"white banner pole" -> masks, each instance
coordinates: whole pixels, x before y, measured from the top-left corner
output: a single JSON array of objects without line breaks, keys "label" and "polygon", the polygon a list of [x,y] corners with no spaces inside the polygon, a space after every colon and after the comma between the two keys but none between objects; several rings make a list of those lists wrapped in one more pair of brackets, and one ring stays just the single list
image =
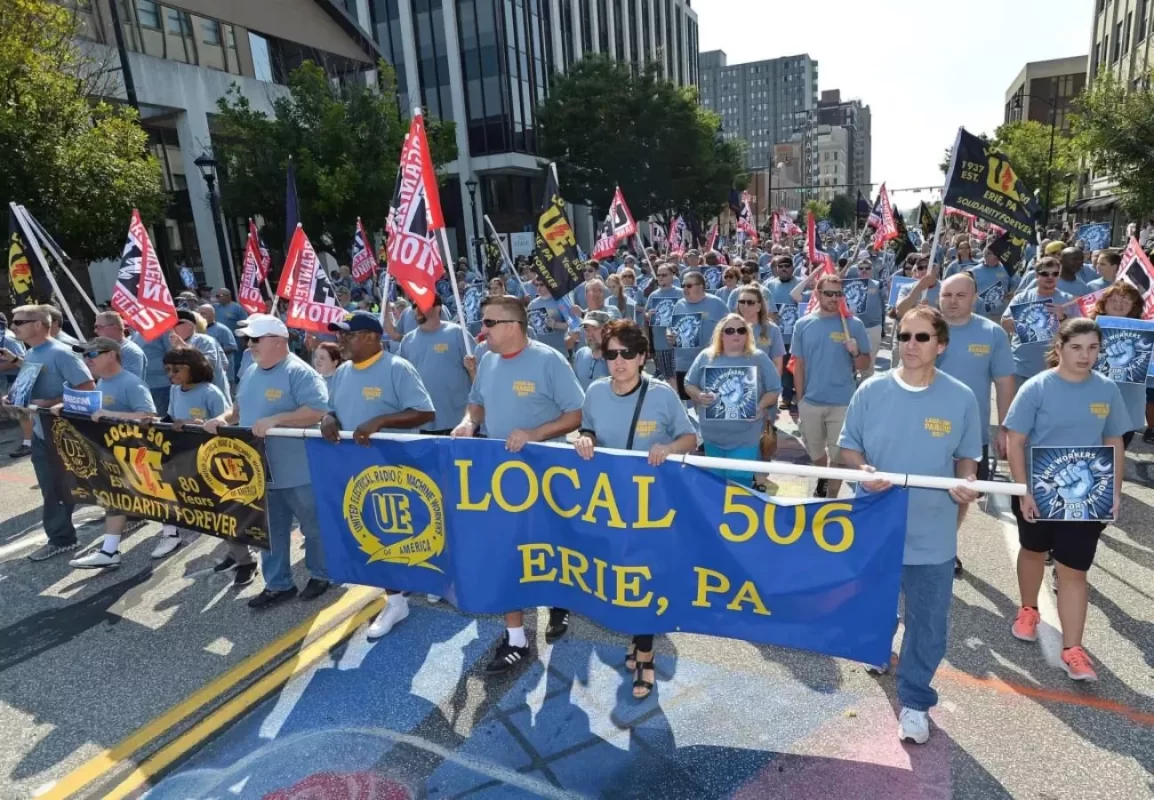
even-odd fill
[{"label": "white banner pole", "polygon": [[487,214],[482,217],[490,230],[502,256],[503,260],[512,276],[518,283],[521,287],[525,297],[531,300],[535,297],[535,292],[530,292],[528,285],[524,283],[520,276],[517,272],[514,264],[504,246],[496,229]]},{"label": "white banner pole", "polygon": [[79,325],[52,272],[48,266],[37,237],[33,235],[27,222],[21,212],[21,207],[10,201],[10,208],[16,219],[29,245],[32,249],[42,269],[46,275],[61,306],[63,311],[71,322],[78,339],[85,340],[86,336],[82,329]]},{"label": "white banner pole", "polygon": [[463,310],[463,300],[457,282],[455,274],[455,266],[452,262],[451,254],[445,230],[442,226],[439,232],[445,258],[445,269],[449,274],[452,290],[455,298],[458,322],[461,327],[467,354],[472,355],[474,350],[472,338],[469,333]]},{"label": "white banner pole", "polygon": [[99,310],[65,262],[63,252],[35,217],[32,216],[24,206],[20,205],[19,209],[28,223],[32,225],[41,242],[70,280],[78,292],[95,315]]}]

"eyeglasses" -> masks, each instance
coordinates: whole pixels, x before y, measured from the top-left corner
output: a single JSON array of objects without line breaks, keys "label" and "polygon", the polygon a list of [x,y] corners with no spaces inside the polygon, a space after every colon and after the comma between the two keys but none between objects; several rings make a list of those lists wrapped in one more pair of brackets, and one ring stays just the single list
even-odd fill
[{"label": "eyeglasses", "polygon": [[25,324],[39,321],[41,320],[30,319],[24,318],[26,319],[13,319],[10,324],[13,327],[18,327]]},{"label": "eyeglasses", "polygon": [[744,336],[749,332],[747,327],[727,327],[722,330],[725,335],[740,335]]},{"label": "eyeglasses", "polygon": [[737,301],[738,305],[748,305],[752,306],[759,305],[761,301],[749,299],[741,299]]},{"label": "eyeglasses", "polygon": [[822,290],[820,294],[824,297],[829,298],[841,297],[844,293],[843,291],[827,290]]},{"label": "eyeglasses", "polygon": [[495,320],[486,318],[482,320],[482,325],[487,328],[491,329],[500,324],[505,324],[518,322],[515,320]]},{"label": "eyeglasses", "polygon": [[902,343],[907,343],[912,339],[919,343],[927,343],[932,340],[936,335],[924,332],[913,333],[907,332],[900,332],[897,336],[898,341]]},{"label": "eyeglasses", "polygon": [[88,351],[83,354],[84,358],[88,360],[93,360],[107,352],[111,351],[97,351]]},{"label": "eyeglasses", "polygon": [[631,349],[605,349],[603,352],[604,358],[608,361],[614,361],[619,357],[629,360],[635,358],[639,355],[638,351]]},{"label": "eyeglasses", "polygon": [[1049,271],[1045,272],[1037,272],[1036,274],[1038,278],[1054,278],[1059,276],[1060,272],[1052,272]]},{"label": "eyeglasses", "polygon": [[684,283],[683,286],[684,289],[699,288],[704,288],[704,284],[700,283],[693,282],[689,283]]}]

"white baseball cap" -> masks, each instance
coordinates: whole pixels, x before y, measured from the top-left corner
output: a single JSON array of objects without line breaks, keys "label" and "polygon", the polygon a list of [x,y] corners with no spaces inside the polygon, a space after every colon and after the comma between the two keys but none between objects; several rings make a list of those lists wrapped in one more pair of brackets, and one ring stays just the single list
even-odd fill
[{"label": "white baseball cap", "polygon": [[243,321],[245,325],[238,324],[236,334],[250,338],[260,338],[266,336],[276,336],[289,339],[289,333],[287,328],[281,320],[274,316],[266,314],[253,314]]}]

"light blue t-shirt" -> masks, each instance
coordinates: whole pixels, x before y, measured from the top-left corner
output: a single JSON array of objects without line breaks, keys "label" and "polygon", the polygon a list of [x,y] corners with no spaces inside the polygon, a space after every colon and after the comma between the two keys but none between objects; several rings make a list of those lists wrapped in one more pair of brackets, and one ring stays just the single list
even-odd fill
[{"label": "light blue t-shirt", "polygon": [[[239,426],[250,427],[258,420],[277,414],[292,412],[304,407],[319,411],[328,411],[328,396],[326,386],[322,378],[312,367],[295,355],[291,354],[269,370],[255,365],[244,374],[238,389],[236,402],[239,407]],[[281,489],[306,485],[311,482],[304,439],[281,437],[267,437],[265,447],[266,457],[270,467],[271,489]]]},{"label": "light blue t-shirt", "polygon": [[606,301],[607,307],[617,310],[621,318],[633,321],[637,321],[638,314],[637,307],[635,302],[626,297],[624,310],[621,308],[621,304],[614,293]]},{"label": "light blue t-shirt", "polygon": [[576,351],[573,358],[573,370],[582,389],[587,391],[592,382],[609,376],[607,363],[603,357],[594,358],[591,348],[584,346]]},{"label": "light blue t-shirt", "polygon": [[[826,316],[819,313],[806,316],[799,320],[795,328],[791,351],[794,357],[801,359],[804,367],[803,401],[817,405],[847,406],[857,387],[855,381],[853,359],[845,345],[846,338],[842,325],[842,318],[836,314]],[[865,327],[859,319],[852,317],[845,320],[850,334],[856,342],[860,354],[869,354],[870,344]]]},{"label": "light blue t-shirt", "polygon": [[217,322],[221,324],[234,334],[240,321],[248,318],[248,313],[239,303],[232,301],[225,305],[214,304]]},{"label": "light blue t-shirt", "polygon": [[785,358],[785,348],[784,339],[779,327],[770,320],[763,324],[755,324],[751,326],[751,332],[754,337],[755,346],[767,355],[771,361],[776,358]]},{"label": "light blue t-shirt", "polygon": [[983,446],[989,443],[989,429],[991,417],[991,389],[993,380],[1014,375],[1014,364],[1008,337],[1003,329],[996,323],[974,313],[966,324],[958,326],[950,325],[950,340],[945,351],[937,360],[938,369],[952,376],[970,388],[978,401]]},{"label": "light blue t-shirt", "polygon": [[992,267],[982,264],[968,270],[975,282],[977,294],[975,301],[974,312],[995,321],[1001,318],[1016,282],[1001,265]]},{"label": "light blue t-shirt", "polygon": [[150,342],[146,341],[140,333],[134,333],[130,340],[139,347],[145,359],[145,365],[143,378],[147,386],[151,389],[167,388],[171,385],[163,363],[164,356],[169,350],[167,333],[161,334]]},{"label": "light blue t-shirt", "polygon": [[1088,378],[1080,382],[1069,381],[1059,375],[1057,369],[1046,369],[1027,380],[1018,391],[1003,424],[1007,429],[1026,436],[1026,457],[1030,464],[1032,447],[1073,447],[1102,445],[1105,437],[1120,437],[1130,430],[1130,418],[1117,385],[1101,374],[1090,372]]},{"label": "light blue t-shirt", "polygon": [[[1050,341],[1022,343],[1015,332],[1011,338],[1011,346],[1015,363],[1015,374],[1022,377],[1031,377],[1046,369],[1045,356],[1051,345]],[[1007,306],[1001,319],[1013,319],[1012,309],[1016,305],[1033,302],[1046,298],[1039,296],[1037,286],[1019,292],[1014,296],[1012,304]],[[1059,290],[1051,296],[1053,304],[1062,305],[1075,299],[1070,295]],[[1080,310],[1076,304],[1063,307],[1067,317],[1081,317]]]},{"label": "light blue t-shirt", "polygon": [[[635,428],[632,450],[646,451],[658,444],[669,444],[681,436],[696,434],[683,404],[667,383],[642,375],[649,384]],[[626,449],[630,425],[636,407],[640,386],[628,395],[619,396],[613,391],[610,379],[605,378],[592,382],[584,399],[581,428],[595,432],[596,447]]]},{"label": "light blue t-shirt", "polygon": [[[932,286],[920,293],[919,303],[925,303],[930,306],[935,307],[939,307],[939,301],[941,286],[941,281],[939,280]],[[911,293],[916,293],[919,291],[915,288],[911,288]],[[904,295],[898,298],[899,303],[904,299]]]},{"label": "light blue t-shirt", "polygon": [[[26,351],[24,345],[12,335],[5,330],[0,336],[0,349],[5,349],[17,356],[23,357]],[[11,369],[5,372],[0,372],[0,392],[6,393],[10,378],[14,380],[19,371],[19,363],[13,363]]]},{"label": "light blue t-shirt", "polygon": [[121,349],[121,361],[122,367],[143,380],[146,376],[147,363],[147,359],[142,349],[135,343],[129,340],[120,341]]},{"label": "light blue t-shirt", "polygon": [[[791,297],[791,293],[795,287],[801,283],[801,279],[795,277],[785,283],[779,278],[770,279],[767,288],[771,300],[778,309],[780,315],[780,306],[797,305]],[[790,346],[792,339],[792,328],[783,324],[783,335],[786,346]],[[799,313],[796,318],[801,318]]]},{"label": "light blue t-shirt", "polygon": [[[43,364],[28,396],[29,401],[62,398],[65,385],[72,387],[94,380],[87,367],[68,345],[51,338],[37,346],[27,349],[24,358],[24,364]],[[44,438],[38,414],[34,419],[34,432],[37,437]]]},{"label": "light blue t-shirt", "polygon": [[[412,331],[418,328],[419,324],[415,316],[414,306],[408,306],[402,313],[395,325],[395,329],[402,337]],[[451,321],[451,316],[442,304],[440,307],[440,318],[444,321]]]},{"label": "light blue t-shirt", "polygon": [[[567,353],[565,341],[568,327],[566,318],[559,309],[557,301],[550,297],[546,298],[538,296],[531,301],[527,309],[528,324],[535,334],[538,341],[551,347],[563,354]],[[556,329],[552,326],[558,323],[566,323],[566,328]]]},{"label": "light blue t-shirt", "polygon": [[698,303],[691,303],[683,297],[674,307],[673,314],[701,314],[699,338],[700,346],[691,348],[675,348],[675,369],[679,372],[687,372],[699,352],[710,342],[717,323],[729,313],[727,305],[714,296],[708,294]]},{"label": "light blue t-shirt", "polygon": [[107,411],[126,412],[156,413],[156,408],[148,388],[138,376],[122,368],[116,375],[98,380],[95,388],[102,393],[102,408]]},{"label": "light blue t-shirt", "polygon": [[208,382],[194,385],[185,389],[173,387],[170,393],[167,412],[170,419],[183,421],[196,420],[205,421],[224,414],[232,405],[218,387]]},{"label": "light blue t-shirt", "polygon": [[683,298],[683,291],[677,287],[657,288],[648,298],[646,302],[646,312],[651,315],[649,319],[653,340],[652,344],[655,351],[663,351],[672,349],[666,337],[668,326],[673,309],[678,301]]},{"label": "light blue t-shirt", "polygon": [[215,322],[206,326],[205,334],[217,341],[221,348],[226,354],[237,350],[237,344],[235,336],[226,326],[219,322]]},{"label": "light blue t-shirt", "polygon": [[953,260],[946,268],[942,278],[947,278],[959,273],[964,270],[978,265],[979,262],[971,259],[965,260]]},{"label": "light blue t-shirt", "polygon": [[430,332],[419,328],[407,334],[400,344],[400,356],[412,364],[421,378],[436,411],[436,418],[421,429],[431,431],[452,430],[463,418],[472,381],[462,361],[468,355],[459,325],[442,322],[438,329]]},{"label": "light blue t-shirt", "polygon": [[859,316],[864,326],[869,329],[881,326],[884,320],[884,308],[879,281],[869,279],[864,312]]},{"label": "light blue t-shirt", "polygon": [[[376,417],[400,413],[407,410],[435,412],[434,404],[415,368],[405,358],[384,351],[359,365],[347,360],[339,366],[330,383],[329,408],[340,424],[341,430],[352,431],[365,422]],[[417,433],[416,428],[388,428],[389,433]]]},{"label": "light blue t-shirt", "polygon": [[[566,412],[580,410],[585,396],[574,373],[564,358],[556,350],[531,339],[522,351],[509,358],[490,351],[481,358],[477,368],[477,376],[469,395],[469,403],[483,407],[485,414],[484,427],[487,437],[505,440],[514,429],[529,430],[557,420]],[[564,437],[559,437],[554,441],[564,441]]]},{"label": "light blue t-shirt", "polygon": [[[686,376],[685,383],[707,392],[717,394],[718,398],[711,407],[698,409],[703,441],[725,449],[747,447],[758,443],[763,427],[764,411],[758,410],[758,403],[765,394],[779,394],[781,390],[780,376],[767,355],[758,349],[753,356],[712,356],[707,349],[698,355]],[[748,371],[749,366],[756,370],[751,381]]]},{"label": "light blue t-shirt", "polygon": [[[977,401],[970,388],[939,370],[928,387],[917,392],[900,383],[894,370],[874,376],[863,383],[850,402],[838,444],[842,448],[861,453],[866,463],[880,471],[955,478],[955,459],[981,459],[980,414]],[[910,488],[903,565],[939,564],[954,561],[957,547],[957,505],[945,490]],[[858,495],[866,493],[859,485]]]},{"label": "light blue t-shirt", "polygon": [[213,367],[213,384],[227,396],[230,392],[229,375],[229,360],[224,351],[214,338],[205,334],[194,333],[187,343],[204,354]]}]

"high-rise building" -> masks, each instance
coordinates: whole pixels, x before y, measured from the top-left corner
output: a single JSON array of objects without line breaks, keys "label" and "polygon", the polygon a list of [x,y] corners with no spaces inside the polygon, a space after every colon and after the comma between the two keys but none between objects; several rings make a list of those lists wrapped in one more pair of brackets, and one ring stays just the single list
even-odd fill
[{"label": "high-rise building", "polygon": [[847,154],[848,162],[845,171],[845,186],[840,186],[835,194],[846,194],[854,198],[859,190],[865,198],[871,195],[872,140],[870,107],[858,99],[842,101],[840,89],[822,91],[815,111],[817,124],[821,126],[837,126],[845,129],[848,142]]},{"label": "high-rise building", "polygon": [[747,144],[747,166],[751,169],[767,169],[771,167],[775,144],[788,142],[798,129],[799,118],[804,125],[804,115],[816,107],[818,95],[818,62],[804,54],[729,66],[723,50],[705,52],[700,55],[699,91],[701,104],[720,115],[723,135],[727,138],[744,140]]},{"label": "high-rise building", "polygon": [[[489,215],[500,232],[531,230],[540,200],[543,160],[537,156],[536,107],[545,100],[555,74],[567,70],[586,53],[603,53],[616,60],[639,65],[656,60],[666,78],[683,86],[698,83],[698,19],[688,0],[340,0],[340,5],[362,28],[371,32],[397,73],[402,107],[423,106],[429,116],[456,123],[458,159],[442,168],[448,176],[440,191],[448,225],[454,228],[457,251],[464,254],[470,237],[481,231],[483,213]],[[574,216],[579,241],[591,246],[594,230],[587,214]]]},{"label": "high-rise building", "polygon": [[1069,133],[1071,112],[1074,99],[1082,92],[1086,84],[1087,56],[1074,57],[1026,63],[1005,93],[1004,122],[1030,120],[1049,126],[1053,120],[1062,132]]},{"label": "high-rise building", "polygon": [[847,186],[850,182],[850,162],[852,151],[849,128],[838,125],[818,125],[816,131],[816,147],[818,163],[818,182],[817,199],[827,203],[838,195],[847,193]]}]

